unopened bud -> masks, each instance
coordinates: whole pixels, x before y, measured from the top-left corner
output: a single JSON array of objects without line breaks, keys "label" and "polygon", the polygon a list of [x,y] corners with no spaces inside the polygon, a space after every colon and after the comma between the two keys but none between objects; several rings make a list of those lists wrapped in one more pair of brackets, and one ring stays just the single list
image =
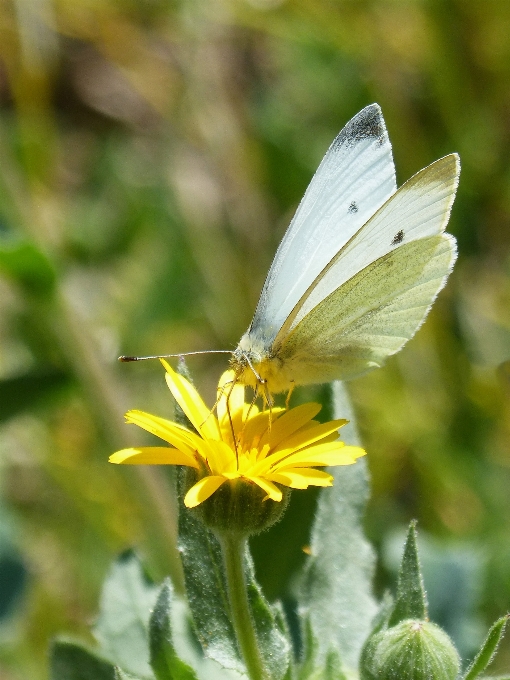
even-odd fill
[{"label": "unopened bud", "polygon": [[410,619],[406,619],[394,627],[377,632],[370,638],[363,652],[361,662],[361,680],[455,680],[460,669],[460,658],[449,636],[436,625],[427,621]]}]

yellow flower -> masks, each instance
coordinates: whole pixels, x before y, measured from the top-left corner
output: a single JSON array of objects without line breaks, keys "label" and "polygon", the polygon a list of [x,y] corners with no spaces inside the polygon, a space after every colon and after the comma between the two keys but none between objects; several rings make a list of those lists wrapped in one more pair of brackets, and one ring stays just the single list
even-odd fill
[{"label": "yellow flower", "polygon": [[166,381],[175,399],[195,429],[194,432],[174,422],[140,411],[128,411],[126,421],[137,425],[167,442],[171,446],[130,448],[119,451],[110,456],[110,462],[120,464],[164,464],[189,466],[199,470],[201,478],[186,494],[184,502],[187,507],[195,507],[207,499],[223,484],[232,480],[243,479],[259,486],[267,494],[265,498],[281,502],[282,492],[277,484],[301,490],[311,486],[331,486],[334,477],[316,467],[352,464],[366,452],[361,448],[346,445],[338,439],[338,430],[348,421],[336,420],[321,424],[313,419],[322,407],[317,403],[307,403],[288,410],[281,408],[260,411],[255,404],[245,402],[243,385],[235,384],[232,388],[233,371],[226,371],[220,379],[218,387],[217,416],[207,407],[194,387],[182,376],[175,372],[167,362],[162,361],[166,371]]}]

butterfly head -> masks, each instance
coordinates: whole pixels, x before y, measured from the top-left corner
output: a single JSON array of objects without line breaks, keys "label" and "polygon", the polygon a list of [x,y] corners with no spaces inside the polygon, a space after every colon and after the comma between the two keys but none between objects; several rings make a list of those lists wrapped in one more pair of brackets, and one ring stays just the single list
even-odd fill
[{"label": "butterfly head", "polygon": [[268,345],[262,340],[253,335],[248,331],[243,336],[232,356],[230,363],[236,375],[236,381],[251,387],[257,392],[266,395],[268,403],[272,402],[271,394],[286,392],[293,387],[293,381],[288,379],[287,373],[281,359],[272,346]]}]

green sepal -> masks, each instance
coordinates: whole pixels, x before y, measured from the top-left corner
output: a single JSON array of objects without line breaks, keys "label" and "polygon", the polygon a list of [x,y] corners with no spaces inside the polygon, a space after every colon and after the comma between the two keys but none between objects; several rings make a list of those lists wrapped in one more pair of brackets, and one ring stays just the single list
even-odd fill
[{"label": "green sepal", "polygon": [[170,615],[173,594],[170,580],[166,579],[162,586],[149,622],[150,663],[157,680],[197,680],[196,674],[192,668],[178,657],[173,644]]},{"label": "green sepal", "polygon": [[146,575],[140,562],[135,554],[129,550],[122,554],[113,565],[104,583],[100,601],[100,613],[93,631],[105,655],[126,672],[145,678],[152,678],[153,674],[149,662],[149,637],[148,632],[150,612],[155,607],[158,589]]},{"label": "green sepal", "polygon": [[490,629],[488,634],[480,650],[467,669],[462,680],[474,680],[480,676],[492,662],[504,634],[506,625],[510,615],[507,614],[496,621]]},{"label": "green sepal", "polygon": [[427,619],[427,604],[425,591],[419,563],[416,538],[416,522],[412,521],[409,528],[399,573],[396,602],[388,624],[390,628],[407,619],[423,620]]},{"label": "green sepal", "polygon": [[115,680],[115,665],[103,658],[96,652],[79,643],[67,640],[58,640],[53,643],[50,652],[50,680]]}]

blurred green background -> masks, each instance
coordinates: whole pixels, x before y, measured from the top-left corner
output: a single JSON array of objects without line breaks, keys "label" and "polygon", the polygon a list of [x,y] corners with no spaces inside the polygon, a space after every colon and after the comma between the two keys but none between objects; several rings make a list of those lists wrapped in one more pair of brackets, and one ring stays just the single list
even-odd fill
[{"label": "blurred green background", "polygon": [[[441,155],[458,150],[462,161],[461,183],[449,230],[457,236],[461,257],[421,332],[384,367],[350,384],[371,468],[374,492],[367,516],[367,532],[380,554],[376,592],[393,582],[395,557],[401,548],[399,534],[412,516],[418,518],[425,541],[422,554],[434,612],[468,654],[487,626],[510,605],[510,3],[488,0],[7,0],[0,4],[0,608],[0,676],[2,680],[45,679],[47,640],[62,630],[83,636],[96,610],[100,584],[111,558],[128,545],[137,545],[155,579],[169,572],[179,581],[175,550],[175,511],[168,471],[156,468],[131,469],[107,465],[112,450],[144,441],[141,434],[123,425],[122,412],[131,407],[171,416],[172,406],[158,362],[119,366],[117,355],[233,348],[249,323],[274,251],[324,151],[347,119],[373,100],[381,104],[393,145],[399,184]],[[296,491],[284,522],[253,542],[259,578],[269,597],[289,597],[313,513],[314,495]],[[211,401],[224,357],[193,357],[188,363],[198,387]],[[510,666],[508,642],[499,664]]]}]

